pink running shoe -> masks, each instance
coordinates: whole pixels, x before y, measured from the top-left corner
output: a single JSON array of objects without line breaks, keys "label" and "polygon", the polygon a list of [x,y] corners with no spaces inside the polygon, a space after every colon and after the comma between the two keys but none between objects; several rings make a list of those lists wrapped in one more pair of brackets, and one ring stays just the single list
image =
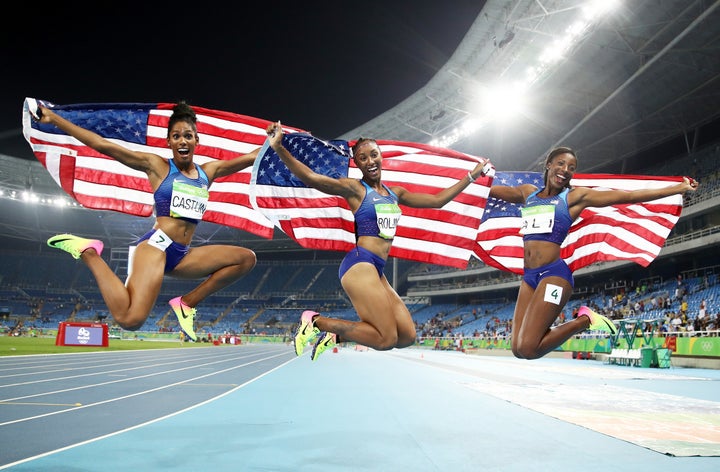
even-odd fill
[{"label": "pink running shoe", "polygon": [[617,329],[612,321],[604,316],[592,311],[588,306],[582,306],[578,312],[578,316],[587,316],[590,320],[590,325],[587,330],[602,331],[608,332],[614,335],[617,333]]},{"label": "pink running shoe", "polygon": [[73,258],[78,259],[85,250],[92,248],[96,251],[98,255],[101,255],[104,245],[102,241],[93,239],[87,239],[72,235],[73,234],[59,234],[48,239],[47,244],[51,247],[60,249],[71,254]]},{"label": "pink running shoe", "polygon": [[186,336],[194,342],[198,339],[197,338],[194,329],[194,320],[196,313],[196,309],[189,306],[182,302],[180,295],[170,300],[169,303],[178,320],[181,329]]},{"label": "pink running shoe", "polygon": [[296,355],[299,356],[303,353],[305,346],[317,336],[320,332],[320,330],[314,326],[313,317],[319,314],[310,310],[305,310],[302,314],[294,335],[293,341]]}]

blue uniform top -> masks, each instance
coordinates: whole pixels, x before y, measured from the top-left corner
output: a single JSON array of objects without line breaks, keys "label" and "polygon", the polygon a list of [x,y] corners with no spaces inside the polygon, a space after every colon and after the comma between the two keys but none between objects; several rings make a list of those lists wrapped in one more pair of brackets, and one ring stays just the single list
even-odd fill
[{"label": "blue uniform top", "polygon": [[373,236],[391,240],[394,238],[398,222],[401,215],[401,210],[397,204],[398,198],[396,194],[383,184],[383,187],[388,191],[389,195],[385,196],[381,195],[375,191],[365,182],[361,180],[361,182],[366,189],[366,194],[360,206],[355,213],[355,228],[356,238],[363,236]]},{"label": "blue uniform top", "polygon": [[209,193],[209,179],[200,166],[194,164],[198,174],[198,178],[192,179],[186,176],[179,171],[173,160],[168,160],[170,168],[166,177],[154,193],[155,211],[155,216],[172,216],[193,223],[197,224],[207,208]]},{"label": "blue uniform top", "polygon": [[[542,241],[546,241],[561,245],[566,237],[573,222],[569,212],[567,201],[567,196],[570,189],[566,188],[559,195],[546,198],[536,196],[542,189],[537,190],[527,197],[523,211],[523,228],[521,231],[524,241],[537,240]],[[526,217],[525,211],[530,208],[542,207],[543,206],[553,206],[555,211],[543,217]],[[527,233],[531,230],[534,226],[534,232]]]}]

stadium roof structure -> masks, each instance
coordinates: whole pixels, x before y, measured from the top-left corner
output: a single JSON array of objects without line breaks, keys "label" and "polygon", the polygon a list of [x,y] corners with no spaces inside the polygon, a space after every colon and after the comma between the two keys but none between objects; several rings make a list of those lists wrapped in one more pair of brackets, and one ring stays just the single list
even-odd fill
[{"label": "stadium roof structure", "polygon": [[[711,137],[704,130],[717,129],[720,105],[720,0],[627,0],[618,2],[613,10],[578,29],[572,30],[590,2],[586,0],[488,0],[450,60],[424,87],[393,108],[337,138],[352,139],[362,136],[417,142],[430,142],[454,135],[449,147],[491,159],[500,170],[538,170],[547,151],[560,144],[577,149],[582,172],[627,173],[657,163],[656,151],[662,144],[681,143],[674,156],[691,151]],[[42,216],[50,207],[18,208],[18,203],[0,197],[1,237],[12,247],[35,249],[51,234],[70,230],[103,238],[110,247],[123,247],[149,229],[149,220],[111,212],[68,209],[61,210],[74,222],[59,228],[55,219]],[[29,190],[49,194],[63,193],[39,163],[0,154],[0,179],[3,189]],[[194,245],[206,242],[239,244],[269,255],[303,250],[281,233],[269,241],[235,229],[204,223],[199,226]],[[483,94],[499,84],[509,86],[524,80],[525,110],[503,122],[499,117],[506,107],[502,104],[483,109]],[[547,58],[548,47],[558,43],[566,48],[551,60]],[[461,134],[470,119],[475,123],[471,133]]]},{"label": "stadium roof structure", "polygon": [[[550,149],[559,145],[569,146],[578,151],[582,172],[609,171],[624,172],[629,160],[646,150],[689,132],[717,118],[720,110],[720,1],[621,1],[603,0],[602,4],[617,5],[577,35],[576,40],[557,62],[546,67],[527,89],[528,111],[510,118],[509,122],[492,121],[492,116],[479,117],[490,121],[451,147],[492,159],[498,168],[506,170],[534,170]],[[411,141],[428,142],[461,127],[476,111],[471,104],[481,98],[478,92],[500,83],[507,84],[523,80],[531,67],[537,69],[547,48],[567,38],[568,30],[583,16],[583,7],[593,2],[557,0],[489,0],[450,60],[425,87],[394,108],[346,133],[342,138],[351,139],[360,135]]]}]

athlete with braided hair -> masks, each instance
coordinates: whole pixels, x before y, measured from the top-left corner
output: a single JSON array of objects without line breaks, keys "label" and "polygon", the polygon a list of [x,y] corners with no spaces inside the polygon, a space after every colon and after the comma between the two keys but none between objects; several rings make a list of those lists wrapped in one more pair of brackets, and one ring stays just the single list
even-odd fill
[{"label": "athlete with braided hair", "polygon": [[191,248],[190,244],[195,230],[207,207],[210,185],[215,179],[232,174],[253,165],[260,148],[229,160],[217,160],[198,165],[193,160],[195,149],[199,142],[195,112],[186,102],[179,102],[174,108],[168,124],[167,143],[172,152],[172,159],[167,159],[153,153],[128,149],[74,124],[40,103],[33,112],[34,118],[43,123],[53,125],[98,152],[106,155],[131,168],[145,173],[154,192],[155,222],[152,228],[130,247],[127,279],[124,284],[101,257],[104,242],[94,239],[88,239],[69,234],[55,235],[48,240],[48,245],[62,250],[83,261],[94,275],[104,300],[116,323],[126,330],[138,330],[146,321],[158,297],[165,273],[175,278],[194,279],[206,278],[196,288],[169,301],[183,332],[192,340],[196,340],[194,321],[197,305],[208,296],[233,283],[252,270],[256,263],[255,253],[247,248],[229,245],[207,245]]},{"label": "athlete with braided hair", "polygon": [[560,255],[560,249],[573,223],[586,207],[603,207],[626,203],[646,202],[697,189],[698,183],[694,180],[685,176],[684,181],[669,187],[654,189],[641,189],[632,191],[612,190],[605,191],[582,187],[572,188],[570,183],[576,171],[578,161],[575,151],[564,146],[551,150],[546,159],[544,167],[544,187],[540,189],[530,183],[516,186],[491,186],[490,196],[512,203],[523,204],[522,216],[523,222],[521,232],[524,244],[524,273],[518,295],[512,322],[512,352],[516,357],[526,359],[537,359],[554,350],[574,335],[585,330],[597,330],[615,333],[616,329],[612,321],[585,306],[581,307],[576,318],[555,327],[551,327],[569,300],[574,286],[573,273]]}]

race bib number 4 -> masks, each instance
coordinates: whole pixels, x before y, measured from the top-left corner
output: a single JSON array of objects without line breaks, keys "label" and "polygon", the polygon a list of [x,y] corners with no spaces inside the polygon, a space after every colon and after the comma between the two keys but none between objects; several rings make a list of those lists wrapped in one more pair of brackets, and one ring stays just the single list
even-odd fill
[{"label": "race bib number 4", "polygon": [[544,296],[544,301],[552,303],[558,305],[560,305],[562,298],[563,292],[563,288],[560,286],[548,283],[546,286]]},{"label": "race bib number 4", "polygon": [[521,209],[522,223],[520,234],[540,234],[551,233],[553,229],[555,212],[555,207],[552,205],[540,205]]}]

